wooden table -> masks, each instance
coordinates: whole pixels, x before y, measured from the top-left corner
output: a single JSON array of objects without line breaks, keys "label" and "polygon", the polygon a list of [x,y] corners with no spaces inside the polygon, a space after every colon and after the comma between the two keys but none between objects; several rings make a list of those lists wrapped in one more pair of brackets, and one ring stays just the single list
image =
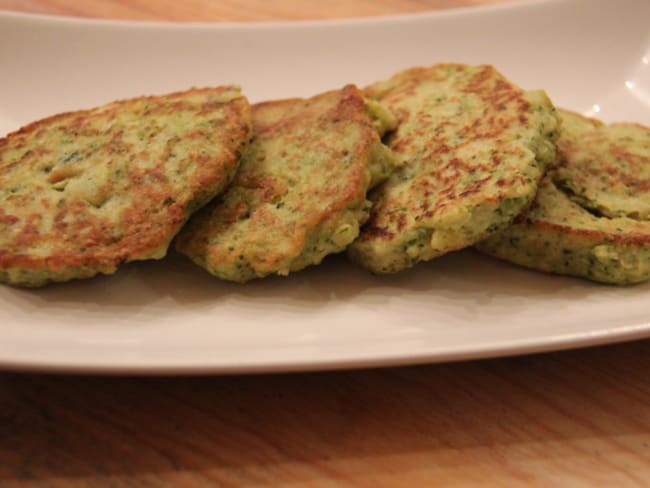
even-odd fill
[{"label": "wooden table", "polygon": [[[650,340],[628,344],[524,357],[427,366],[344,372],[234,377],[150,378],[62,376],[38,374],[0,373],[0,487],[193,486],[312,486],[316,487],[447,486],[650,486]],[[385,14],[494,2],[490,0],[366,0],[321,2],[248,0],[244,1],[104,0],[83,3],[76,0],[0,0],[0,9],[98,17],[191,20],[257,20],[317,18]]]}]

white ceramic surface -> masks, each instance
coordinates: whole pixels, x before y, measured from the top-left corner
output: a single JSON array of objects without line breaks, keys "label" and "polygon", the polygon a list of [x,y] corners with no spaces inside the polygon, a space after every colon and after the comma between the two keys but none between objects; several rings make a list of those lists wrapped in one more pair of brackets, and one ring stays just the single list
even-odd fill
[{"label": "white ceramic surface", "polygon": [[[373,277],[336,257],[287,279],[273,278],[241,286],[219,282],[179,257],[128,266],[116,275],[29,291],[0,286],[0,365],[6,368],[145,373],[236,372],[298,370],[411,363],[492,356],[563,348],[650,336],[649,284],[625,288],[605,287],[575,279],[549,276],[514,267],[465,251],[391,277]],[[632,120],[650,125],[650,3],[646,0],[554,0],[386,18],[328,22],[211,25],[203,24],[180,25],[89,21],[0,13],[0,135],[34,119],[61,111],[87,107],[114,99],[199,86],[235,82],[254,100],[312,94],[350,82],[364,85],[408,66],[448,61],[493,64],[525,88],[545,87],[556,104],[609,120]]]}]

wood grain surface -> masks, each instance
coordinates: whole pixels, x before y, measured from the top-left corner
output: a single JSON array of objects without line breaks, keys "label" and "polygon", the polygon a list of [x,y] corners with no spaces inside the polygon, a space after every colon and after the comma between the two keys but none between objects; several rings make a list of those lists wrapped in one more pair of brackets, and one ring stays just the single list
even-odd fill
[{"label": "wood grain surface", "polygon": [[524,486],[648,486],[650,475],[650,341],[631,344],[516,358],[440,365],[344,372],[259,376],[179,378],[117,378],[5,374],[0,377],[0,487],[115,487],[304,486],[317,487]]},{"label": "wood grain surface", "polygon": [[[321,373],[258,376],[167,378],[92,377],[0,372],[0,487],[120,487],[307,486],[311,487],[530,486],[650,486],[650,340],[627,344],[525,357],[401,368]],[[0,9],[94,17],[173,20],[256,20],[322,18],[386,14],[493,2],[492,0],[369,0],[317,2],[248,0],[244,1],[102,0],[87,2],[68,0],[0,0]]]}]

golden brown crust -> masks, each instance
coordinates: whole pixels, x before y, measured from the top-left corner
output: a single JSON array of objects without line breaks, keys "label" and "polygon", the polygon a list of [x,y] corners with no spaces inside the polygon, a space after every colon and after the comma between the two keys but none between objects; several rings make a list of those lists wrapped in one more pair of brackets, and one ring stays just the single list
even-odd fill
[{"label": "golden brown crust", "polygon": [[294,99],[261,103],[253,106],[254,137],[233,183],[225,195],[194,216],[175,241],[177,249],[218,277],[236,281],[244,281],[274,273],[285,274],[319,262],[327,254],[340,251],[357,236],[359,223],[367,218],[366,192],[372,180],[373,151],[382,144],[362,94],[356,87],[349,85],[340,90],[332,91],[307,99]]},{"label": "golden brown crust", "polygon": [[617,124],[605,125],[599,121],[561,110],[562,130],[558,141],[559,155],[558,160],[544,178],[534,201],[528,210],[519,216],[509,228],[477,245],[485,253],[534,269],[583,277],[600,282],[614,284],[638,283],[650,279],[650,194],[647,183],[650,172],[650,128],[637,124]]},{"label": "golden brown crust", "polygon": [[[469,124],[463,119],[460,124],[452,117],[440,121],[432,118],[429,111],[421,110],[407,111],[403,109],[396,111],[401,126],[410,121],[412,130],[399,130],[390,140],[390,147],[398,154],[412,155],[421,154],[420,158],[430,162],[447,161],[444,165],[432,164],[418,175],[411,188],[408,202],[401,201],[396,205],[392,199],[382,200],[372,211],[371,220],[364,229],[364,236],[391,237],[402,231],[406,224],[406,214],[415,221],[431,218],[456,206],[458,202],[466,201],[470,202],[488,186],[495,186],[506,190],[511,187],[525,186],[528,175],[524,173],[506,173],[499,171],[504,155],[496,152],[490,158],[478,163],[472,160],[458,157],[456,153],[464,147],[486,140],[498,140],[515,121],[526,122],[530,111],[530,103],[524,98],[524,92],[502,79],[491,66],[483,66],[469,77],[460,88],[461,93],[474,95],[490,108],[485,117],[474,117]],[[416,96],[415,90],[424,82],[445,82],[449,77],[449,72],[456,73],[470,68],[466,66],[448,65],[442,64],[432,69],[414,68],[399,75],[399,84],[384,94],[381,100],[388,105],[400,107]],[[446,127],[452,127],[454,136],[462,140],[452,147]],[[485,175],[466,184],[461,180],[476,172]],[[402,207],[405,202],[408,206],[406,211],[393,212],[385,209],[392,207]]]},{"label": "golden brown crust", "polygon": [[491,66],[470,66],[458,64],[441,64],[428,67],[411,68],[366,88],[365,92],[385,104],[399,119],[399,127],[388,139],[388,145],[405,164],[370,196],[374,203],[370,218],[349,250],[351,258],[375,273],[395,272],[454,250],[469,246],[509,223],[532,199],[547,164],[554,159],[557,120],[551,103],[543,92],[526,92],[510,82]]},{"label": "golden brown crust", "polygon": [[32,123],[0,139],[0,280],[34,287],[48,282],[90,276],[97,272],[110,273],[123,262],[162,257],[171,239],[193,211],[207,201],[225,186],[234,174],[240,152],[250,137],[250,106],[234,86],[188,90],[163,96],[149,96],[115,102],[94,109],[58,114]]},{"label": "golden brown crust", "polygon": [[613,218],[625,216],[637,220],[650,220],[650,129],[639,124],[627,123],[619,123],[605,126],[597,126],[580,134],[580,137],[569,137],[563,138],[559,147],[562,157],[554,171],[554,180],[560,184],[576,198],[584,207],[608,217]]},{"label": "golden brown crust", "polygon": [[516,218],[512,224],[534,226],[546,232],[559,232],[568,236],[585,237],[600,241],[605,241],[616,244],[625,245],[629,245],[650,246],[650,235],[639,233],[610,233],[598,230],[591,229],[577,228],[555,222],[535,218],[523,214]]}]

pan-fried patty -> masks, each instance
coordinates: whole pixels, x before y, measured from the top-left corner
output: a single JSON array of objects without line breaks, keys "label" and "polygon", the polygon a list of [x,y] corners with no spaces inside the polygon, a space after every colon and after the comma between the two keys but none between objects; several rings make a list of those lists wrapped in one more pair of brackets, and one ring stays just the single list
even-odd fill
[{"label": "pan-fried patty", "polygon": [[285,275],[321,261],[328,254],[342,251],[358,234],[360,225],[368,216],[367,189],[386,178],[394,166],[393,154],[380,142],[380,134],[396,125],[394,117],[377,103],[366,101],[356,87],[349,85],[341,90],[328,92],[309,99],[294,99],[261,103],[253,107],[254,138],[244,157],[235,180],[227,192],[193,217],[177,238],[176,248],[218,278],[240,282],[272,274]]},{"label": "pan-fried patty", "polygon": [[0,139],[0,282],[23,286],[39,286],[50,282],[90,277],[98,273],[112,274],[122,262],[164,257],[171,240],[192,212],[218,194],[234,176],[239,155],[251,137],[250,106],[237,87],[226,86],[185,91],[162,96],[136,98],[112,103],[93,109],[61,114],[35,122]]},{"label": "pan-fried patty", "polygon": [[534,202],[529,210],[516,219],[512,226],[476,246],[483,252],[526,267],[554,273],[573,275],[611,284],[628,284],[644,281],[650,278],[650,129],[641,125],[626,123],[608,125],[561,110],[562,130],[558,141],[559,155],[558,161],[544,179]]},{"label": "pan-fried patty", "polygon": [[554,159],[557,119],[554,108],[543,91],[525,92],[507,80],[491,66],[469,66],[454,64],[444,64],[426,68],[413,68],[397,74],[388,80],[374,84],[365,90],[368,95],[377,99],[397,115],[399,126],[387,143],[404,165],[370,195],[374,204],[370,218],[357,241],[348,249],[350,257],[376,274],[395,272],[446,253],[466,247],[505,227],[531,202],[546,166]]}]

